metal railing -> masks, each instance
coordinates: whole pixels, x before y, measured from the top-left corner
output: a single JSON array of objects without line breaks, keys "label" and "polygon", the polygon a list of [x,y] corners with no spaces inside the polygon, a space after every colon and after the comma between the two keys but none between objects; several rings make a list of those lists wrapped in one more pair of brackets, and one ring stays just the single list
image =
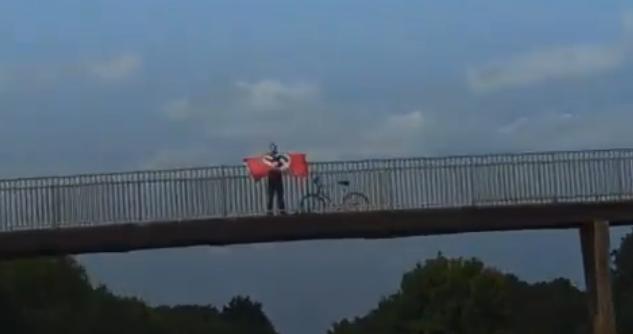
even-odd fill
[{"label": "metal railing", "polygon": [[[387,210],[540,204],[556,202],[607,202],[633,199],[633,149],[488,155],[433,158],[421,158],[311,163],[309,178],[285,177],[285,196],[288,210],[294,212],[301,211],[301,199],[316,190],[311,177],[318,174],[323,183],[336,186],[330,189],[329,197],[334,204],[319,211],[348,210],[346,206],[335,205],[343,202],[346,192],[362,193],[368,201],[361,210]],[[244,165],[202,168],[4,180],[0,180],[0,231],[88,226],[123,223],[139,223],[221,217],[239,217],[265,214],[266,194],[265,181],[258,182],[252,181]],[[349,180],[349,187],[335,185],[338,180]]]}]

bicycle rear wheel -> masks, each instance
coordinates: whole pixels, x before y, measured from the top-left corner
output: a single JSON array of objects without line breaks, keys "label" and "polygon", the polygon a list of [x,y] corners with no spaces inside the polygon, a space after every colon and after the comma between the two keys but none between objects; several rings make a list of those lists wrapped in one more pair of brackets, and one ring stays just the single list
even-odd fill
[{"label": "bicycle rear wheel", "polygon": [[345,195],[342,202],[344,211],[364,211],[369,210],[369,199],[364,194],[357,192],[352,192]]},{"label": "bicycle rear wheel", "polygon": [[323,213],[326,211],[327,203],[322,197],[314,194],[310,194],[303,197],[300,203],[300,207],[301,213]]}]

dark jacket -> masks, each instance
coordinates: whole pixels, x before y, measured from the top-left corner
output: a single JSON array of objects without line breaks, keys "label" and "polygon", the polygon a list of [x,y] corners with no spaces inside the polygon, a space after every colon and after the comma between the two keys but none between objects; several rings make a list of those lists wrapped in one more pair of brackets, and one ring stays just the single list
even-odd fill
[{"label": "dark jacket", "polygon": [[278,154],[274,153],[270,153],[270,154],[264,158],[271,163],[274,167],[269,171],[268,176],[269,181],[276,181],[281,182],[282,178],[282,173],[281,168],[283,165],[285,160],[287,161],[285,156]]}]

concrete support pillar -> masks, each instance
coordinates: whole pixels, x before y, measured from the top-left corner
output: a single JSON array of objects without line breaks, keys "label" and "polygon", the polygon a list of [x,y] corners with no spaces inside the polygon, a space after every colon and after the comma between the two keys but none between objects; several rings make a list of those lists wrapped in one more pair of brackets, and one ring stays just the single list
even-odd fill
[{"label": "concrete support pillar", "polygon": [[610,272],[610,258],[609,223],[605,221],[598,221],[587,223],[581,227],[580,234],[583,258],[587,295],[588,297],[590,318],[593,329],[592,334],[616,334],[616,331]]}]

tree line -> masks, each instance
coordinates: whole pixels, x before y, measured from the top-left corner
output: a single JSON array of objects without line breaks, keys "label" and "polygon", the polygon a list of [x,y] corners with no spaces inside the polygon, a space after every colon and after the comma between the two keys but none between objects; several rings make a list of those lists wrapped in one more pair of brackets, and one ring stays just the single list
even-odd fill
[{"label": "tree line", "polygon": [[0,263],[0,321],[2,333],[13,334],[201,334],[278,334],[262,309],[261,304],[252,301],[247,297],[237,296],[221,309],[210,306],[171,306],[151,307],[139,299],[115,296],[104,286],[92,287],[83,267],[71,257],[16,261]]},{"label": "tree line", "polygon": [[[450,259],[440,255],[419,265],[403,275],[398,291],[382,299],[375,308],[366,315],[352,319],[345,319],[334,324],[327,334],[561,334],[587,334],[591,332],[586,294],[566,279],[559,278],[552,281],[530,284],[511,274],[506,274],[486,266],[476,258],[466,259],[462,258]],[[624,237],[618,250],[613,252],[612,276],[618,333],[633,333],[633,233]]]},{"label": "tree line", "polygon": [[[396,292],[381,299],[373,310],[366,314],[352,319],[344,319],[333,324],[327,334],[590,334],[590,326],[585,293],[566,279],[561,278],[550,281],[530,284],[511,274],[503,273],[475,258],[449,258],[439,255],[419,264],[403,275],[399,288]],[[116,296],[104,286],[91,284],[84,268],[71,257],[53,258],[0,262],[0,321],[3,333],[12,334],[215,334],[279,334],[263,311],[261,304],[245,296],[237,296],[223,307],[187,305],[151,307],[139,299]],[[624,237],[620,246],[613,254],[612,276],[618,333],[633,333],[633,232]]]}]

